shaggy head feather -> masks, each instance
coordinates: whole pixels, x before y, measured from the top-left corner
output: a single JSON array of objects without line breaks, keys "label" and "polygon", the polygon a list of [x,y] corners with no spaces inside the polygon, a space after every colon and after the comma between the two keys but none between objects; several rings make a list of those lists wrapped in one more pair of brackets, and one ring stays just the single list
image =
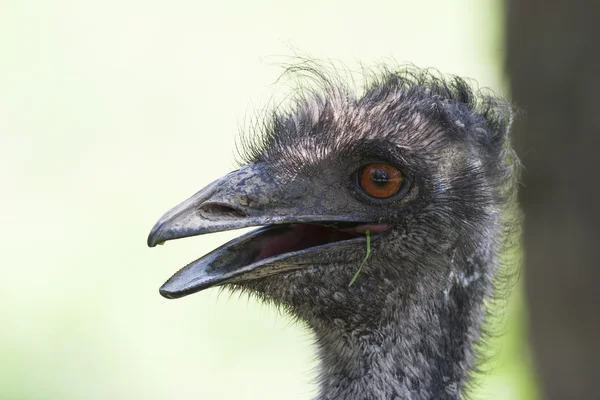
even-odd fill
[{"label": "shaggy head feather", "polygon": [[339,198],[344,194],[357,192],[351,174],[368,162],[384,162],[398,166],[406,177],[408,187],[403,195],[388,201],[372,201],[355,195],[343,205],[349,214],[355,207],[367,205],[374,219],[390,226],[389,232],[373,245],[372,255],[361,272],[361,284],[349,290],[347,285],[355,271],[344,264],[337,265],[334,257],[325,261],[327,268],[317,266],[234,285],[284,307],[314,330],[322,362],[320,370],[321,392],[319,399],[460,399],[475,362],[474,346],[480,341],[486,303],[491,301],[501,262],[501,257],[519,224],[514,204],[519,164],[508,140],[513,111],[509,104],[492,93],[475,89],[459,77],[445,78],[436,73],[411,67],[394,71],[386,70],[370,79],[363,94],[358,97],[336,77],[330,77],[318,69],[302,67],[292,71],[310,75],[319,87],[301,91],[290,109],[276,110],[264,126],[261,134],[243,142],[244,163],[260,163],[269,170],[273,180],[285,185],[295,182],[306,191],[312,186],[299,183],[319,181],[331,190],[318,195]]}]

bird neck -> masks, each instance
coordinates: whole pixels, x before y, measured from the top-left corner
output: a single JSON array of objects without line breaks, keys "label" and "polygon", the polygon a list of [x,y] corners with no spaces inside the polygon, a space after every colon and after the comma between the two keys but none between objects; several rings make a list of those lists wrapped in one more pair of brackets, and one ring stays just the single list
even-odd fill
[{"label": "bird neck", "polygon": [[483,318],[483,292],[482,282],[464,281],[460,284],[452,285],[437,297],[425,303],[417,302],[392,312],[390,320],[384,321],[375,329],[359,329],[337,320],[327,327],[315,328],[320,362],[320,393],[316,400],[351,399],[461,399],[469,370],[473,365],[473,346],[479,337],[480,326]]}]

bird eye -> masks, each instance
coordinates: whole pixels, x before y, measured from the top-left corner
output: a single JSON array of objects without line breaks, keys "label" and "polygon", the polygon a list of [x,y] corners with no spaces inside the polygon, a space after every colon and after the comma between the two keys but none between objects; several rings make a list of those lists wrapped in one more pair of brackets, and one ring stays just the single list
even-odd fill
[{"label": "bird eye", "polygon": [[360,170],[358,177],[358,183],[365,193],[374,198],[381,199],[386,199],[391,197],[398,193],[402,186],[404,179],[402,174],[399,170],[392,166],[387,164],[372,163],[365,166]]}]

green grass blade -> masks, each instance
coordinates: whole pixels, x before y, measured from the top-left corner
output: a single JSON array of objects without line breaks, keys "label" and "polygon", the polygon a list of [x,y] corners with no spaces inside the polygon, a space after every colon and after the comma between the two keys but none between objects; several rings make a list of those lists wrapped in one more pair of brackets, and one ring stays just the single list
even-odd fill
[{"label": "green grass blade", "polygon": [[358,277],[363,266],[369,258],[370,256],[371,251],[370,242],[370,231],[366,229],[366,240],[367,246],[366,255],[359,268],[354,275],[348,286],[349,287],[355,282]]}]

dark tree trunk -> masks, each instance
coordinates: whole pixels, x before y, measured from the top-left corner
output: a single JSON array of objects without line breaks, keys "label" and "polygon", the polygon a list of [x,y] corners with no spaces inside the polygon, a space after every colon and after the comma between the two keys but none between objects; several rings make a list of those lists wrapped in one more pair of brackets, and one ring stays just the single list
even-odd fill
[{"label": "dark tree trunk", "polygon": [[529,328],[542,392],[545,399],[600,399],[600,202],[598,198],[598,180],[600,173],[600,2],[585,0],[507,0],[507,20],[508,70],[511,81],[513,100],[524,113],[519,117],[515,127],[515,138],[525,169],[520,198],[525,214],[525,276],[529,313]]}]

